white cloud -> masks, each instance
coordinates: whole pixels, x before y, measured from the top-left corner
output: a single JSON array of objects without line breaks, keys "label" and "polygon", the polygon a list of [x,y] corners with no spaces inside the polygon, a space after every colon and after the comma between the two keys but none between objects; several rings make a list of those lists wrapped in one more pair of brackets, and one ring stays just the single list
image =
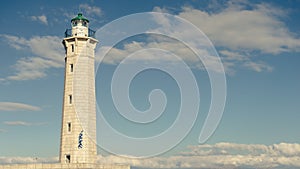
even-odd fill
[{"label": "white cloud", "polygon": [[[277,54],[284,52],[288,52],[299,51],[300,41],[295,34],[289,31],[286,25],[282,22],[281,18],[286,16],[284,11],[267,4],[245,5],[245,2],[236,4],[230,1],[227,7],[213,13],[209,13],[205,11],[185,6],[178,15],[188,20],[194,24],[207,34],[210,39],[219,47],[223,48],[220,52],[223,64],[227,73],[231,74],[235,72],[238,67],[245,68],[258,72],[268,71],[272,71],[273,67],[253,56],[258,52],[264,53]],[[54,36],[37,36],[27,39],[22,37],[7,35],[0,35],[7,40],[10,46],[18,50],[29,50],[34,56],[19,59],[13,67],[15,69],[15,73],[5,78],[0,78],[1,84],[6,80],[30,80],[40,78],[47,76],[47,70],[51,68],[56,68],[63,67],[63,48],[61,44],[61,38]],[[142,49],[154,47],[169,50],[181,57],[191,66],[195,68],[204,69],[202,64],[190,49],[178,42],[157,40],[146,42],[132,42],[125,45],[124,48],[113,48],[111,52],[111,57],[106,57],[105,62],[111,64],[116,64],[131,53]],[[162,25],[165,30],[179,37],[183,37],[193,39],[194,35],[188,30],[180,32],[175,32],[167,18],[155,18],[157,23]],[[163,60],[171,64],[175,64],[174,59],[166,56],[156,57],[150,53],[139,59],[146,62]],[[103,13],[100,8],[86,4],[80,4],[79,6],[86,14],[99,16]],[[207,62],[209,67],[217,71],[221,70],[216,64],[216,57],[211,57]],[[38,18],[47,22],[46,16],[44,17],[33,17],[33,19],[38,20]],[[155,6],[154,11],[167,11]],[[193,45],[198,45],[195,41]]]},{"label": "white cloud", "polygon": [[[92,24],[93,25],[97,25],[98,23],[102,23],[102,21],[98,18],[103,16],[103,12],[101,8],[99,7],[87,4],[80,4],[76,7],[76,11],[78,12],[78,9],[83,15],[83,16],[87,18]],[[66,10],[62,8],[60,8],[59,10],[58,8],[58,13],[61,13],[62,16],[64,16],[64,18],[63,22],[68,23],[69,23],[72,18],[76,17],[78,13],[69,11]],[[56,20],[56,22],[60,22],[62,20]]]},{"label": "white cloud", "polygon": [[7,42],[9,45],[17,50],[20,50],[24,48],[25,46],[26,48],[27,40],[21,37],[14,36],[2,34],[0,34],[0,36],[7,40]]},{"label": "white cloud", "polygon": [[99,7],[93,6],[86,4],[80,4],[79,7],[85,14],[89,15],[93,15],[100,16],[102,15],[102,11]]},{"label": "white cloud", "polygon": [[250,56],[240,54],[240,53],[232,51],[226,50],[220,50],[219,52],[221,55],[226,57],[226,60],[231,61],[242,61],[249,60],[248,56],[249,57]]},{"label": "white cloud", "polygon": [[64,22],[69,23],[71,19],[75,17],[75,14],[72,12],[67,11],[63,9],[60,9],[60,11],[62,14],[66,19],[65,18]]},{"label": "white cloud", "polygon": [[4,124],[9,125],[15,125],[13,126],[17,125],[24,126],[29,126],[33,124],[27,122],[21,121],[5,121]]},{"label": "white cloud", "polygon": [[7,84],[7,82],[5,78],[0,78],[0,84]]},{"label": "white cloud", "polygon": [[133,166],[149,168],[176,168],[180,167],[185,168],[242,168],[247,166],[249,168],[269,168],[285,166],[291,168],[300,168],[300,144],[295,144],[283,143],[271,145],[270,146],[258,144],[246,144],[224,143],[220,143],[213,145],[205,145],[191,146],[189,152],[183,152],[178,155],[167,157],[158,157],[143,159],[126,158],[122,157],[114,156],[105,156],[107,157],[99,156],[98,159],[99,163],[107,164],[114,163],[129,164]]},{"label": "white cloud", "polygon": [[[112,48],[109,53],[109,55],[105,57],[103,61],[106,63],[111,64],[117,64],[123,60],[124,58],[137,51],[145,49],[150,49],[157,48],[171,52],[179,56],[192,67],[196,67],[200,68],[200,65],[196,64],[200,62],[199,58],[188,48],[187,48],[182,44],[175,41],[166,41],[160,40],[160,42],[146,42],[148,43],[134,41],[130,43],[125,44],[123,48],[122,49],[116,48]],[[167,63],[171,65],[176,64],[176,60],[170,55],[166,54],[164,55],[163,56],[161,52],[160,55],[156,55],[156,53],[150,50],[148,51],[146,50],[133,61],[153,62],[162,63]]]},{"label": "white cloud", "polygon": [[[285,12],[282,10],[264,3],[260,4],[252,5],[247,4],[247,1],[229,1],[227,7],[212,13],[186,6],[182,8],[182,11],[177,16],[187,19],[205,33],[217,47],[224,48],[220,52],[223,64],[227,73],[234,73],[237,67],[244,67],[258,72],[267,71],[272,71],[273,67],[256,58],[257,52],[263,53],[276,54],[284,52],[299,52],[300,40],[295,33],[289,31],[288,27],[282,21],[282,17],[287,17]],[[160,18],[157,22],[163,24],[166,29],[170,23],[165,20]],[[155,7],[155,11],[164,11],[166,10]],[[180,33],[184,36],[188,36],[188,34]]]},{"label": "white cloud", "polygon": [[23,50],[28,51],[34,56],[19,59],[13,67],[15,70],[14,74],[2,79],[11,80],[31,80],[41,78],[47,76],[46,71],[51,68],[60,68],[64,66],[64,58],[63,47],[61,43],[61,38],[56,36],[37,36],[27,39],[20,37],[9,35],[0,35],[2,37],[6,39],[9,45],[17,50]]},{"label": "white cloud", "polygon": [[246,62],[243,64],[244,66],[249,68],[257,72],[261,72],[266,71],[270,72],[274,69],[272,67],[262,62],[258,62],[258,63],[250,61],[251,62]]},{"label": "white cloud", "polygon": [[286,16],[283,10],[267,4],[260,4],[252,5],[250,10],[248,6],[241,4],[237,4],[230,2],[227,8],[226,8],[217,13],[210,13],[190,7],[183,7],[183,11],[178,15],[190,21],[202,30],[215,44],[215,45],[224,47],[235,50],[238,49],[253,50],[257,50],[263,53],[268,53],[277,54],[282,52],[299,51],[300,44],[300,40],[294,33],[290,32],[287,26],[282,22],[281,18]]},{"label": "white cloud", "polygon": [[51,163],[58,162],[58,157],[45,158],[29,157],[0,157],[0,164],[23,164],[27,163],[25,164],[32,163]]},{"label": "white cloud", "polygon": [[300,144],[295,144],[285,143],[281,143],[279,144],[274,144],[271,149],[272,149],[272,152],[275,152],[276,155],[282,155],[280,154],[287,156],[299,156],[300,158]]},{"label": "white cloud", "polygon": [[46,25],[48,25],[47,17],[45,15],[41,15],[39,16],[32,16],[30,17],[32,21],[38,21]]},{"label": "white cloud", "polygon": [[266,72],[264,71],[271,72],[273,69],[273,67],[261,61],[257,61],[257,62],[250,60],[252,59],[249,53],[245,53],[241,54],[242,53],[226,50],[222,50],[218,53],[221,54],[223,63],[225,66],[226,72],[229,73],[234,73],[236,68],[236,67],[241,66],[239,67],[244,67],[257,72]]},{"label": "white cloud", "polygon": [[[286,168],[295,169],[300,168],[300,144],[283,143],[271,145],[253,144],[218,143],[213,145],[205,145],[191,146],[189,151],[180,153],[180,154],[167,157],[156,157],[143,159],[137,158],[129,158],[111,155],[105,156],[98,155],[97,162],[103,164],[130,164],[131,166],[145,168],[222,168],[226,169],[233,168],[251,168],[255,169],[276,168]],[[33,163],[37,161],[33,158],[29,157],[0,157],[0,163],[4,163],[8,164],[13,163]],[[59,158],[55,157],[53,158],[38,158],[38,162],[57,162]]]},{"label": "white cloud", "polygon": [[4,133],[8,131],[4,129],[0,129],[0,133]]},{"label": "white cloud", "polygon": [[45,125],[47,123],[34,123],[22,121],[6,121],[3,123],[7,125],[18,126],[33,126],[33,125],[37,126],[41,125]]},{"label": "white cloud", "polygon": [[[264,62],[255,56],[262,54],[279,54],[283,52],[299,52],[300,40],[295,33],[289,31],[288,27],[282,21],[282,17],[287,17],[284,11],[264,3],[254,5],[250,5],[243,1],[229,1],[227,6],[217,12],[209,13],[203,10],[196,9],[184,6],[178,16],[188,20],[203,31],[212,41],[216,46],[222,49],[218,52],[221,56],[223,65],[227,73],[231,74],[235,73],[238,68],[244,68],[259,72],[265,71],[269,72],[273,70],[273,67]],[[110,52],[110,56],[105,58],[104,62],[111,64],[118,64],[120,61],[134,52],[149,48],[156,48],[168,50],[179,56],[191,66],[195,68],[204,69],[203,65],[195,55],[188,47],[181,44],[177,41],[167,40],[163,38],[156,37],[147,39],[143,42],[129,42],[122,48],[113,48]],[[203,40],[195,39],[195,34],[183,24],[179,25],[167,18],[167,17],[154,17],[156,23],[162,27],[152,30],[148,32],[154,32],[159,29],[159,32],[167,32],[168,35],[174,35],[174,37],[192,40],[191,45],[198,48],[199,44],[203,45]],[[176,64],[173,57],[161,56],[157,57],[150,53],[145,53],[138,60],[148,62],[166,61],[171,64]],[[217,63],[217,57],[209,55],[209,53],[203,49],[201,54],[209,57],[205,62],[207,65],[206,69],[210,68],[216,71],[221,70]],[[167,12],[165,8],[156,7],[152,10],[159,12]],[[174,25],[182,28],[180,32],[175,30]]]},{"label": "white cloud", "polygon": [[16,71],[16,74],[7,77],[8,80],[29,80],[41,78],[46,76],[46,69],[52,68],[52,67],[56,68],[61,67],[61,64],[49,59],[45,59],[38,57],[30,57],[28,58],[23,58],[19,59],[15,65],[13,66]]},{"label": "white cloud", "polygon": [[[142,55],[139,55],[135,61],[145,62],[147,63],[152,62],[165,65],[163,66],[171,66],[175,67],[179,65],[178,63],[182,60],[188,64],[191,68],[204,69],[204,66],[201,61],[205,62],[205,69],[209,69],[218,72],[222,72],[222,65],[218,64],[219,59],[213,49],[213,48],[207,40],[205,36],[201,35],[197,31],[197,39],[195,33],[196,29],[192,29],[183,22],[174,21],[164,16],[156,17],[152,17],[159,26],[155,28],[150,29],[145,33],[151,33],[144,37],[144,42],[131,41],[133,42],[128,42],[121,47],[115,47],[110,50],[108,55],[105,56],[103,62],[110,64],[118,64],[123,58],[127,57],[135,52],[142,51]],[[159,49],[170,52],[168,54],[156,53],[151,50],[146,49]],[[108,46],[102,46],[100,52],[101,53],[96,53],[96,57],[99,58],[104,50]],[[169,35],[171,38],[164,36],[155,35],[155,33]],[[197,55],[202,56],[201,59],[196,55],[192,49],[197,49]],[[181,40],[185,42],[190,44],[185,44],[180,41]],[[171,54],[175,55],[179,57],[177,57],[170,55]],[[179,38],[177,39],[171,37],[173,37]]]},{"label": "white cloud", "polygon": [[26,104],[22,103],[8,102],[0,102],[0,111],[37,111],[42,110],[39,107]]}]

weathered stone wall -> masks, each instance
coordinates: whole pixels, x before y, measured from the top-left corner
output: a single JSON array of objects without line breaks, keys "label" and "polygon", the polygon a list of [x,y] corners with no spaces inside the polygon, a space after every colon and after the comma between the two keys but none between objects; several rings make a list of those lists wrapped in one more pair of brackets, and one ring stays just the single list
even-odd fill
[{"label": "weathered stone wall", "polygon": [[[60,159],[60,163],[95,163],[97,153],[96,142],[96,116],[95,93],[94,61],[94,50],[98,41],[89,37],[70,37],[64,39],[64,43],[66,51],[65,80],[63,109],[62,126],[61,136]],[[79,134],[82,135],[82,147],[79,148]],[[70,155],[70,160],[66,159],[66,155]],[[72,125],[70,130],[68,126],[69,122]],[[70,95],[72,100],[70,103]]]}]

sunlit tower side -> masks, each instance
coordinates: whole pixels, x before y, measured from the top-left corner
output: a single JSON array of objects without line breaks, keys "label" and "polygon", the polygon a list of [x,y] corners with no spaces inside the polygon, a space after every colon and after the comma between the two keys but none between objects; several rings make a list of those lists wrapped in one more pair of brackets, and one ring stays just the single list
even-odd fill
[{"label": "sunlit tower side", "polygon": [[[89,20],[80,14],[71,20],[72,25],[72,29],[67,29],[65,33],[65,37],[63,40],[63,44],[65,48],[65,70],[64,93],[63,99],[62,122],[61,132],[60,153],[60,158],[59,156],[60,163],[95,163],[97,154],[96,141],[96,117],[95,94],[94,58],[94,51],[98,41],[94,39],[95,31],[89,29]],[[78,115],[79,112],[82,115]]]}]

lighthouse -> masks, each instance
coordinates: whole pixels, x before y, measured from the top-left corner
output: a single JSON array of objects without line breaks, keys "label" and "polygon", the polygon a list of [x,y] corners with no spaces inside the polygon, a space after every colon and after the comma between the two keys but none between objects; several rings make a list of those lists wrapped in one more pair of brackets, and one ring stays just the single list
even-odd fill
[{"label": "lighthouse", "polygon": [[54,169],[52,168],[61,169],[130,169],[130,165],[124,164],[99,164],[96,160],[97,156],[96,135],[96,115],[95,92],[95,77],[94,68],[95,48],[98,42],[95,38],[95,31],[89,29],[89,20],[80,13],[71,20],[71,29],[67,29],[65,33],[65,37],[62,42],[65,49],[65,71],[63,100],[62,113],[62,120],[59,157],[59,163],[52,163],[16,164],[0,165],[0,169]]},{"label": "lighthouse", "polygon": [[71,20],[71,29],[67,29],[65,33],[65,37],[62,42],[65,49],[65,70],[64,89],[63,100],[62,121],[60,147],[60,158],[59,156],[60,163],[95,163],[97,154],[96,139],[96,117],[95,94],[94,56],[94,51],[98,41],[94,38],[95,32],[89,28],[89,20],[80,13]]}]

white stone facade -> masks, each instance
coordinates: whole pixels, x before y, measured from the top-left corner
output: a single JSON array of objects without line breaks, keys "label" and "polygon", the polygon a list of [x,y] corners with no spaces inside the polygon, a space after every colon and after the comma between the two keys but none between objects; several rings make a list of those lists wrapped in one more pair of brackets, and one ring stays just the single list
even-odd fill
[{"label": "white stone facade", "polygon": [[[65,65],[65,80],[64,95],[63,108],[62,125],[61,136],[60,159],[60,163],[95,163],[97,153],[96,142],[96,117],[95,94],[94,58],[94,50],[98,41],[90,37],[69,37],[62,40],[66,50]],[[79,144],[79,135],[81,135],[81,141]]]}]

